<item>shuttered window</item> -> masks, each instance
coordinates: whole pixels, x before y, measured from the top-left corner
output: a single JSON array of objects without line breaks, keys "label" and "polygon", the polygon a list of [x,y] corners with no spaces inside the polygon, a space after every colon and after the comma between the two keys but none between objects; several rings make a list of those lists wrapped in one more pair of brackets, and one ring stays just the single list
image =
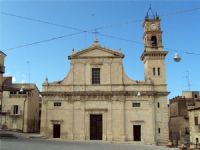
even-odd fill
[{"label": "shuttered window", "polygon": [[100,84],[100,68],[92,68],[92,84]]}]

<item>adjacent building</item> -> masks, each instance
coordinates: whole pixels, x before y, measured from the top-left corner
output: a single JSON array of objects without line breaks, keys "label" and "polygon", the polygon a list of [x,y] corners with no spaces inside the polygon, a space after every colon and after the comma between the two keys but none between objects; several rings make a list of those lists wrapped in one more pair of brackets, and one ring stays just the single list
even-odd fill
[{"label": "adjacent building", "polygon": [[182,144],[189,143],[190,141],[190,133],[189,118],[189,114],[188,109],[192,109],[200,106],[200,98],[199,91],[183,91],[182,94],[182,96],[178,96],[172,99],[170,99],[169,109],[170,109],[169,129],[170,140],[176,144]]},{"label": "adjacent building", "polygon": [[200,148],[200,107],[196,107],[192,109],[189,109],[189,118],[190,134],[190,141],[191,143],[196,145],[196,147]]},{"label": "adjacent building", "polygon": [[1,109],[0,114],[0,125],[2,129],[16,130],[24,132],[38,132],[40,127],[39,122],[39,102],[41,99],[39,91],[36,85],[35,84],[23,83],[17,84],[19,83],[12,83],[12,77],[5,77],[3,76],[4,70],[4,58],[6,55],[2,52],[0,52],[0,75],[1,99],[0,103]]},{"label": "adjacent building", "polygon": [[164,49],[162,43],[162,33],[160,25],[160,19],[157,15],[152,17],[146,16],[144,22],[144,50],[141,56],[144,66],[144,80],[140,81],[131,79],[125,74],[122,61],[124,57],[120,50],[114,50],[103,47],[96,39],[92,45],[85,49],[77,52],[73,50],[69,57],[70,65],[70,70],[68,74],[62,81],[50,82],[46,79],[43,84],[42,96],[41,134],[51,138],[61,138],[71,140],[93,140],[116,141],[131,141],[139,143],[152,144],[163,144],[168,142],[169,135],[168,126],[168,114],[167,97],[168,93],[167,89],[165,73],[165,57],[167,53]]}]

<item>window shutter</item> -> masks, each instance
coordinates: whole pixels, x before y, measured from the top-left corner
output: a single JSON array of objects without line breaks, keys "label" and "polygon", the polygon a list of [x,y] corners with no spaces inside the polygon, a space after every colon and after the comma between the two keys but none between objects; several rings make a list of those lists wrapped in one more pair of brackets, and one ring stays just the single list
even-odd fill
[{"label": "window shutter", "polygon": [[21,115],[21,111],[22,109],[20,105],[18,105],[18,114]]},{"label": "window shutter", "polygon": [[11,108],[11,112],[9,113],[14,114],[14,105],[12,105]]}]

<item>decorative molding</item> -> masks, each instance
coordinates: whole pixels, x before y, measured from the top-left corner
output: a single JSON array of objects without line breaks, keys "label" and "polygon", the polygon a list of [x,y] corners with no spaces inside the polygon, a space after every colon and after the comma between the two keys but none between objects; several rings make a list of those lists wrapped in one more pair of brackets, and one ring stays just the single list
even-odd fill
[{"label": "decorative molding", "polygon": [[154,56],[165,57],[166,56],[168,52],[166,51],[144,51],[141,57],[141,60],[145,60],[143,59],[147,56],[151,56],[156,57]]},{"label": "decorative molding", "polygon": [[[71,97],[72,99],[72,96],[137,96],[138,91],[107,91],[109,92],[105,91],[86,91],[70,92],[62,92],[56,91],[58,92],[49,91],[47,92],[41,92],[42,96],[58,96]],[[170,93],[166,91],[161,92],[157,91],[140,91],[141,95],[141,97],[144,96],[166,96]]]},{"label": "decorative molding", "polygon": [[106,108],[85,108],[85,111],[90,111],[95,112],[98,111],[96,112],[102,111],[100,112],[105,111],[107,112],[109,110]]},{"label": "decorative molding", "polygon": [[52,120],[50,121],[54,124],[60,124],[64,122],[63,120]]},{"label": "decorative molding", "polygon": [[145,121],[143,120],[132,120],[129,122],[134,123],[145,123]]}]

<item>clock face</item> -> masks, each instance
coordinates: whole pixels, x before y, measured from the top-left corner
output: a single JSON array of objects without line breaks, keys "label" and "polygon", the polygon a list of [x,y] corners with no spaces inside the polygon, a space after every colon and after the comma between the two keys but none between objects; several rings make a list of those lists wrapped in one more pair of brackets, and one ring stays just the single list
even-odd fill
[{"label": "clock face", "polygon": [[156,24],[151,24],[150,27],[151,30],[156,30],[157,28]]}]

